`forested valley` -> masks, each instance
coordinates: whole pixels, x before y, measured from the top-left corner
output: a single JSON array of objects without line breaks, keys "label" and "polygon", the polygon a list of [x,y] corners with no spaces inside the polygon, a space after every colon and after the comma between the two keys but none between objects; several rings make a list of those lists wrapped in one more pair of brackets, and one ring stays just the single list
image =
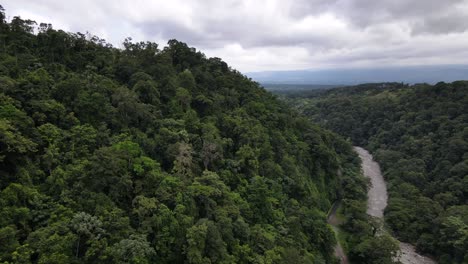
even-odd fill
[{"label": "forested valley", "polygon": [[[343,227],[351,234],[345,239],[352,258],[361,263],[390,263],[393,252],[384,238],[374,236],[366,214],[366,182],[359,171],[359,161],[350,143],[339,136],[314,124],[218,58],[211,58],[177,40],[170,40],[166,47],[161,48],[155,43],[125,41],[121,50],[95,36],[52,29],[52,25],[15,17],[10,22],[6,22],[4,10],[0,7],[0,263],[328,263],[338,263],[333,254],[336,239],[333,231],[326,221],[327,213],[335,200],[343,200]],[[456,210],[447,220],[450,228],[463,223]],[[451,205],[460,203],[461,194],[440,196]],[[453,177],[458,177],[464,164],[453,170]]]},{"label": "forested valley", "polygon": [[453,83],[421,84],[409,85],[398,83],[369,84],[312,92],[306,95],[291,94],[286,100],[315,122],[343,136],[354,144],[368,148],[383,168],[384,176],[388,183],[389,195],[389,203],[385,212],[385,220],[387,225],[401,241],[411,242],[422,252],[434,255],[440,264],[468,263],[468,81],[458,81]]}]

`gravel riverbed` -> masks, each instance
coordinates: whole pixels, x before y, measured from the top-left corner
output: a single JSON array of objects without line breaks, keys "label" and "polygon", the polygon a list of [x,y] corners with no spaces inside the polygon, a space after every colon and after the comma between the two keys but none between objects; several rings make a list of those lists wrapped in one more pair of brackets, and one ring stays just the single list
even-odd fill
[{"label": "gravel riverbed", "polygon": [[[373,160],[372,155],[366,150],[360,147],[354,147],[354,149],[358,154],[362,161],[362,167],[364,175],[369,178],[371,182],[371,186],[368,192],[368,204],[367,213],[372,216],[383,219],[384,214],[384,210],[387,205],[388,195],[385,181],[381,172],[379,164]],[[410,244],[400,242],[400,257],[399,259],[402,264],[436,264],[435,261],[416,252],[415,247]]]}]

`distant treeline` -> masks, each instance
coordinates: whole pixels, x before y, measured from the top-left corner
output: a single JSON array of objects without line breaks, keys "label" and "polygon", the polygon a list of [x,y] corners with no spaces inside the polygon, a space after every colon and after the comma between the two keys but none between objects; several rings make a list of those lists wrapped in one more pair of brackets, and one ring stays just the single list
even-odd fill
[{"label": "distant treeline", "polygon": [[325,85],[303,84],[274,84],[262,83],[261,85],[267,90],[272,92],[276,94],[304,94],[302,93],[318,90],[322,90],[340,87],[340,85]]}]

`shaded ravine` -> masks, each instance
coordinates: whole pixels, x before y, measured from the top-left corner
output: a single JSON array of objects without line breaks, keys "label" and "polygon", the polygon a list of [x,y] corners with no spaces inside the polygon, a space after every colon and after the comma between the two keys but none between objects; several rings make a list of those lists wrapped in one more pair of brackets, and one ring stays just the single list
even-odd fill
[{"label": "shaded ravine", "polygon": [[[362,161],[363,174],[371,180],[371,187],[368,192],[368,201],[367,214],[383,220],[383,213],[386,206],[388,197],[387,193],[386,184],[382,175],[379,164],[373,160],[372,155],[366,150],[360,147],[354,147],[354,149],[358,154]],[[427,257],[418,254],[412,245],[405,243],[399,242],[399,244],[401,254],[399,259],[402,264],[435,264],[435,261]]]}]

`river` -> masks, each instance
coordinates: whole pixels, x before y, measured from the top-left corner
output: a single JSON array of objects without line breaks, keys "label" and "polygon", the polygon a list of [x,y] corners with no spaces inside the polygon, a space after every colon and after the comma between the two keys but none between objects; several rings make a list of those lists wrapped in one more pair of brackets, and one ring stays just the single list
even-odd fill
[{"label": "river", "polygon": [[[362,167],[364,175],[369,178],[371,182],[371,186],[368,192],[368,202],[367,213],[372,216],[383,220],[384,210],[387,205],[388,194],[385,181],[381,172],[379,164],[373,160],[372,155],[366,150],[360,147],[354,147],[354,149],[358,154],[362,161]],[[401,254],[399,259],[402,264],[435,264],[435,261],[427,257],[421,255],[416,252],[415,247],[407,243],[399,242],[400,250]]]}]

